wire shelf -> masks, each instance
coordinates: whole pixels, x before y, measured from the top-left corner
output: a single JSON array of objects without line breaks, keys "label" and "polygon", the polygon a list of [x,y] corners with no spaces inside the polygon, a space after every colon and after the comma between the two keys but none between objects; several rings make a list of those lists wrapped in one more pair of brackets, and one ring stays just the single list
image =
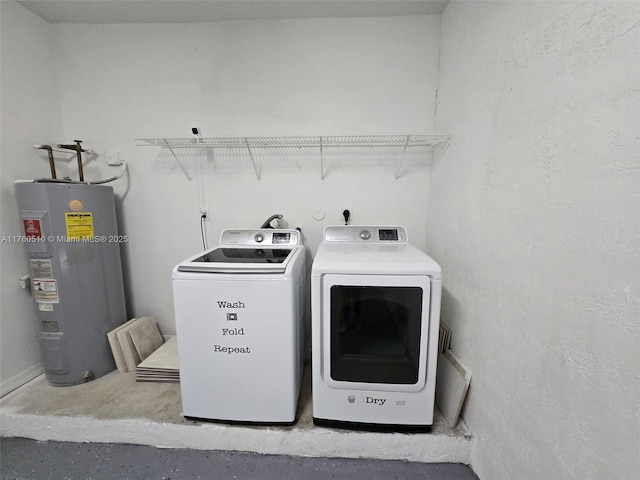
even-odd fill
[{"label": "wire shelf", "polygon": [[435,155],[441,154],[449,144],[450,136],[442,134],[429,134],[427,135],[388,135],[366,136],[309,136],[287,137],[219,137],[207,138],[201,137],[179,138],[141,138],[135,140],[141,142],[136,146],[145,146],[160,147],[169,151],[189,180],[191,180],[189,173],[181,162],[176,150],[188,149],[192,150],[213,149],[242,149],[247,152],[253,165],[257,178],[260,179],[260,167],[256,161],[256,152],[272,149],[283,151],[290,149],[315,149],[319,155],[321,179],[325,177],[324,157],[328,152],[340,149],[375,149],[398,150],[395,178],[399,178],[407,150],[417,148],[421,148]]}]

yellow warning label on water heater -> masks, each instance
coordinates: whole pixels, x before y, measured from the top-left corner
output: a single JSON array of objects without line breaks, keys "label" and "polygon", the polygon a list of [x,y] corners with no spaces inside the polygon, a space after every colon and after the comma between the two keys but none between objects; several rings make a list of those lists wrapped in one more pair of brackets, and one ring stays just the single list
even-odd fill
[{"label": "yellow warning label on water heater", "polygon": [[65,212],[66,221],[67,239],[85,239],[94,237],[94,226],[92,213],[88,212],[75,213],[73,212]]}]

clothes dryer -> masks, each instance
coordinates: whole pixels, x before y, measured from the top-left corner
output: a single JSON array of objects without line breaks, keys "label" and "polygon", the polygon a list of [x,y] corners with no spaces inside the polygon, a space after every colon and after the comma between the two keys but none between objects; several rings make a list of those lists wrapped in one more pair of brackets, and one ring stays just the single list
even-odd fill
[{"label": "clothes dryer", "polygon": [[218,247],[198,254],[178,264],[173,270],[173,290],[183,412],[184,416],[218,421],[284,424],[294,423],[303,369],[303,321],[305,282],[305,251],[299,231],[284,229],[259,229],[255,230],[225,230]]},{"label": "clothes dryer", "polygon": [[313,261],[311,279],[313,420],[318,425],[380,430],[415,431],[429,431],[433,422],[437,353],[442,280],[440,267],[431,257],[408,243],[406,230],[402,227],[364,226],[331,226],[325,228],[324,236]]}]

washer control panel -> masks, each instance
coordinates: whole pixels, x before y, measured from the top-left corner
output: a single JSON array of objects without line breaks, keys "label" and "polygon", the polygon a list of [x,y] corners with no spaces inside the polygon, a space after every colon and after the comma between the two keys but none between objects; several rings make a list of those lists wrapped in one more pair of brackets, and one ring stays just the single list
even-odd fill
[{"label": "washer control panel", "polygon": [[265,229],[245,230],[239,229],[237,230],[226,230],[221,233],[220,245],[254,245],[269,246],[292,245],[301,245],[301,236],[299,231],[294,229]]},{"label": "washer control panel", "polygon": [[351,226],[331,226],[325,227],[324,234],[324,241],[329,242],[345,242],[368,243],[407,243],[407,235],[404,227],[390,226],[359,226],[353,225]]}]

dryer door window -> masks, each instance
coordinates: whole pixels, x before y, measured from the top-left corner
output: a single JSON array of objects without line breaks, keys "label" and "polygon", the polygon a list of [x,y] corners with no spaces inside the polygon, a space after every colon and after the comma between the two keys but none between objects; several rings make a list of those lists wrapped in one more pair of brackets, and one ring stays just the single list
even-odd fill
[{"label": "dryer door window", "polygon": [[418,386],[424,383],[424,376],[428,326],[429,280],[423,277],[377,277],[361,276],[355,283],[353,277],[346,276],[336,280],[329,288],[328,328],[328,362],[331,381],[339,384],[350,383]]}]

